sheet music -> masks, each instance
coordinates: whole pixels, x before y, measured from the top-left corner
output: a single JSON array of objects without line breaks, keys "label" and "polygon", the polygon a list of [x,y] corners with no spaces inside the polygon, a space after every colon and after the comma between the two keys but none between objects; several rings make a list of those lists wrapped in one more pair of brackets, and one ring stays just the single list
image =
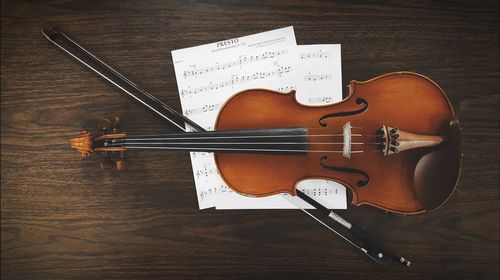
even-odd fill
[{"label": "sheet music", "polygon": [[321,105],[333,103],[342,100],[341,56],[340,44],[324,44],[320,45],[298,45],[298,58],[300,62],[300,77],[297,81],[297,99],[299,103],[310,105]]},{"label": "sheet music", "polygon": [[[213,130],[217,114],[224,102],[237,92],[251,88],[266,88],[289,93],[290,89],[304,89],[304,94],[298,93],[305,102],[298,101],[307,104],[313,99],[312,104],[320,104],[325,97],[334,96],[336,101],[341,99],[341,88],[334,89],[334,81],[341,79],[335,75],[341,74],[325,67],[305,67],[309,72],[302,72],[303,64],[331,65],[340,64],[340,58],[333,63],[330,61],[339,57],[329,45],[314,46],[297,48],[293,27],[288,27],[262,33],[184,49],[172,51],[172,55],[183,113],[201,126],[208,130]],[[212,153],[192,152],[191,156],[199,206],[200,209],[210,208],[225,209],[297,208],[281,195],[258,198],[251,198],[234,193],[223,181],[218,173]],[[308,180],[300,183],[298,187],[331,208],[346,208],[346,196],[344,187],[336,183],[323,180]],[[305,90],[309,86],[320,91],[309,91]],[[312,53],[301,58],[300,53]],[[311,208],[305,202],[304,207]],[[311,86],[314,84],[321,84],[321,86]],[[299,70],[299,59],[302,60]]]}]

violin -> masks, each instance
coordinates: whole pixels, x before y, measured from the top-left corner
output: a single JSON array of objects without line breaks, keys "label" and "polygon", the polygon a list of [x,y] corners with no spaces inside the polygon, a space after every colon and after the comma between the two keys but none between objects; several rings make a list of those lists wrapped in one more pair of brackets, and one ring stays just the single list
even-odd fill
[{"label": "violin", "polygon": [[[336,181],[345,186],[351,195],[353,205],[369,205],[386,211],[404,214],[418,214],[438,208],[446,202],[456,187],[460,172],[462,156],[461,149],[461,129],[450,102],[441,88],[426,76],[410,72],[396,72],[376,77],[365,82],[353,81],[349,84],[349,96],[341,102],[324,106],[309,106],[298,103],[295,91],[284,93],[263,89],[252,89],[237,93],[224,104],[218,115],[214,131],[145,135],[131,135],[106,128],[109,133],[96,137],[85,131],[71,142],[71,147],[76,148],[83,157],[94,151],[123,154],[128,149],[152,149],[172,151],[194,151],[213,152],[218,170],[226,183],[235,191],[246,196],[259,197],[282,193],[297,195],[296,185],[304,179],[324,179]],[[116,163],[123,168],[123,160]]]},{"label": "violin", "polygon": [[[207,132],[197,124],[158,99],[115,70],[57,28],[42,29],[42,34],[50,42],[126,94],[184,133],[176,134],[130,136],[120,131],[120,120],[117,116],[114,121],[104,120],[100,122],[101,136],[93,137],[87,130],[71,141],[71,146],[77,149],[83,157],[94,151],[103,151],[105,156],[100,165],[105,169],[126,170],[127,160],[125,156],[126,149],[159,149],[176,151],[185,150],[215,152],[217,164],[226,181],[237,191],[245,195],[260,196],[281,192],[295,195],[315,208],[337,226],[329,225],[302,207],[287,195],[282,196],[310,217],[382,266],[395,261],[407,267],[412,264],[408,259],[391,251],[361,228],[336,213],[295,187],[296,182],[306,178],[324,178],[341,182],[349,189],[355,205],[366,204],[397,213],[415,214],[437,208],[450,197],[457,183],[461,162],[461,143],[460,126],[444,93],[433,81],[419,74],[408,72],[390,73],[365,82],[350,82],[348,98],[342,102],[326,106],[304,106],[296,102],[294,90],[287,94],[261,89],[243,91],[230,99],[219,114],[215,131]],[[348,235],[338,230],[347,230]]]}]

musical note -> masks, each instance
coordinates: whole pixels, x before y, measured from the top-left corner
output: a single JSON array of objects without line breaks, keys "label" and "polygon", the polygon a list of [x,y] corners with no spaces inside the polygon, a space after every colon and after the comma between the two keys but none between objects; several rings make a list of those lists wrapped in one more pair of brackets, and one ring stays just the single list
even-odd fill
[{"label": "musical note", "polygon": [[209,152],[194,152],[190,154],[192,155],[192,157],[196,159],[196,158],[200,158],[207,157],[213,154]]},{"label": "musical note", "polygon": [[182,89],[180,93],[182,97],[191,96],[200,93],[208,91],[212,91],[222,89],[226,87],[232,86],[243,83],[260,79],[268,78],[274,76],[281,75],[285,73],[292,71],[292,67],[283,67],[281,66],[274,70],[263,72],[255,72],[252,74],[235,76],[228,80],[223,81],[218,83],[210,83],[210,84],[191,89]]},{"label": "musical note", "polygon": [[296,90],[296,87],[295,86],[287,85],[288,86],[284,86],[276,88],[274,89],[277,91],[287,93],[293,90]]},{"label": "musical note", "polygon": [[[332,195],[336,195],[340,192],[338,188],[326,188],[322,186],[315,186],[315,187],[301,190],[309,196],[316,198],[322,197],[327,197]],[[215,185],[217,186],[210,187],[205,190],[200,191],[198,196],[202,199],[206,199],[211,196],[218,194],[229,193],[234,193],[234,191],[228,187],[224,185]]]},{"label": "musical note", "polygon": [[203,176],[207,178],[211,175],[215,174],[219,174],[219,170],[213,166],[211,165],[206,164],[202,169],[198,169],[194,172],[197,178],[203,177]]},{"label": "musical note", "polygon": [[[345,198],[346,194],[346,189],[341,185],[335,182],[321,179],[307,179],[299,182],[296,186],[297,189],[314,198],[316,201],[327,204],[335,205],[340,208],[346,207],[347,203]],[[237,202],[226,201],[217,205],[217,209],[234,209],[236,206],[240,209],[256,209],[254,205],[248,204],[241,204]],[[286,201],[286,198],[281,197],[279,196],[273,196],[274,200],[269,202],[266,206],[270,208],[277,208],[275,204],[279,205],[282,200]],[[304,208],[311,209],[311,205],[303,202],[297,202]]]},{"label": "musical note", "polygon": [[312,97],[308,98],[309,103],[317,104],[318,103],[330,103],[334,101],[338,101],[338,99],[331,96],[323,96],[321,97]]},{"label": "musical note", "polygon": [[299,54],[299,58],[302,59],[323,58],[327,59],[327,58],[331,57],[331,52],[324,52],[321,50],[318,51],[314,52],[304,52]]},{"label": "musical note", "polygon": [[189,70],[185,70],[183,74],[185,80],[186,78],[193,76],[197,76],[216,71],[220,71],[232,67],[241,66],[248,63],[258,62],[263,60],[275,58],[275,57],[289,53],[287,48],[282,50],[272,51],[267,51],[258,55],[252,55],[248,56],[246,55],[242,55],[236,60],[220,64],[204,67],[199,69]]},{"label": "musical note", "polygon": [[308,189],[304,190],[305,193],[310,196],[315,197],[326,196],[339,193],[338,192],[338,189],[334,188],[327,188],[320,186],[318,186],[311,189]]},{"label": "musical note", "polygon": [[196,114],[205,113],[219,110],[222,107],[223,103],[218,103],[216,104],[206,104],[201,107],[193,108],[189,109],[185,109],[183,113],[184,113],[185,116],[188,116]]},{"label": "musical note", "polygon": [[221,184],[222,185],[216,185],[212,187],[208,187],[207,189],[199,191],[199,195],[198,196],[201,201],[209,199],[212,196],[219,194],[232,193],[234,193],[234,191],[230,189],[230,188],[226,186]]},{"label": "musical note", "polygon": [[312,75],[314,74],[304,75],[304,81],[313,81],[326,80],[330,80],[332,79],[332,75],[330,74],[318,74]]}]

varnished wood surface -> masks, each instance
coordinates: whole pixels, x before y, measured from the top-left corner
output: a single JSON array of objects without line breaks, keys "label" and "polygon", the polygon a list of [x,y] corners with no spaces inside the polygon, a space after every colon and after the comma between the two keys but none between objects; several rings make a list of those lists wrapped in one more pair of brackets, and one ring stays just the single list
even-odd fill
[{"label": "varnished wood surface", "polygon": [[[190,2],[96,1],[1,1],[1,278],[6,279],[238,279],[498,279],[499,275],[499,70],[499,9],[497,1],[461,1],[445,4],[440,1],[340,2],[304,1],[268,2],[226,1]],[[94,129],[100,118],[120,114],[124,130],[134,132],[174,132],[173,128],[127,98],[53,47],[40,35],[40,28],[52,25],[60,27],[102,58],[167,103],[179,108],[170,50],[261,32],[294,24],[298,44],[342,43],[343,84],[352,79],[363,80],[388,72],[407,70],[425,74],[438,83],[448,95],[464,128],[464,163],[458,189],[444,207],[434,212],[411,217],[386,215],[367,207],[351,207],[343,213],[399,253],[412,259],[413,267],[392,266],[382,269],[298,211],[198,211],[188,155],[147,152],[129,152],[130,170],[122,173],[99,171],[98,156],[82,161],[67,142],[82,129]]]},{"label": "varnished wood surface", "polygon": [[[354,205],[371,205],[397,214],[414,214],[433,209],[445,202],[455,188],[460,170],[460,147],[451,143],[459,141],[459,134],[454,134],[449,124],[456,120],[447,98],[436,84],[419,74],[408,72],[396,72],[375,77],[366,82],[351,84],[349,97],[340,102],[326,106],[304,106],[297,103],[295,91],[287,94],[262,90],[248,90],[234,95],[219,112],[216,125],[216,130],[291,127],[308,127],[310,153],[302,156],[259,154],[220,153],[215,155],[215,160],[223,179],[238,192],[248,195],[261,196],[275,193],[286,192],[296,195],[295,187],[303,178],[328,179],[343,183],[352,193],[352,201]],[[378,141],[374,135],[378,129],[387,124],[421,133],[433,135],[445,135],[450,138],[449,145],[440,150],[441,156],[432,155],[435,159],[444,158],[436,164],[430,164],[423,159],[425,155],[422,150],[412,151],[386,156],[382,151],[376,152],[373,143]],[[343,149],[325,142],[341,142],[341,137],[311,137],[315,135],[342,135],[342,128],[348,121],[353,127],[353,133],[362,134],[352,140],[365,145],[354,145],[353,149],[364,153],[353,154],[349,159],[341,153],[324,153],[326,151]],[[365,176],[353,172],[333,172],[324,165],[332,168],[345,167],[364,172]],[[352,112],[361,111],[364,107],[367,111],[347,116],[325,117],[334,112]],[[430,196],[436,202],[432,208],[425,207],[428,203]],[[427,177],[431,177],[423,187],[418,182]],[[364,104],[356,104],[359,99],[364,100]],[[427,192],[433,195],[421,196]],[[413,176],[414,173],[427,175]],[[443,175],[447,177],[446,182],[442,179]],[[358,187],[359,183],[367,185]],[[414,99],[411,103],[406,101]],[[442,165],[443,160],[447,166]]]}]

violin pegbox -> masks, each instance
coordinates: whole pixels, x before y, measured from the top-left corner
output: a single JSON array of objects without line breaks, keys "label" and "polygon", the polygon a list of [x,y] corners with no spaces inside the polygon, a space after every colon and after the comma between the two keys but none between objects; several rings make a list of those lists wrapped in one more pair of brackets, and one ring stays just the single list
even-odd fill
[{"label": "violin pegbox", "polygon": [[403,151],[412,149],[436,146],[446,141],[446,137],[437,135],[426,135],[413,133],[401,130],[398,128],[384,125],[376,131],[377,143],[377,150],[382,151],[385,156],[399,153]]},{"label": "violin pegbox", "polygon": [[[105,149],[103,158],[100,164],[101,168],[107,170],[115,168],[120,171],[127,169],[127,160],[125,154],[125,150],[114,151],[106,150]],[[120,118],[116,115],[112,123],[109,119],[102,119],[99,124],[101,130],[102,136],[109,135],[114,135],[119,134],[120,126]]]},{"label": "violin pegbox", "polygon": [[88,131],[84,131],[77,137],[70,141],[70,146],[78,151],[82,157],[87,157],[94,151],[101,151],[104,153],[103,158],[100,163],[101,168],[107,170],[116,168],[119,171],[127,169],[127,159],[125,155],[125,148],[120,146],[108,147],[104,144],[106,140],[125,138],[126,134],[120,132],[120,119],[117,115],[112,122],[108,119],[103,119],[99,121],[98,125],[101,135],[94,138]]}]

